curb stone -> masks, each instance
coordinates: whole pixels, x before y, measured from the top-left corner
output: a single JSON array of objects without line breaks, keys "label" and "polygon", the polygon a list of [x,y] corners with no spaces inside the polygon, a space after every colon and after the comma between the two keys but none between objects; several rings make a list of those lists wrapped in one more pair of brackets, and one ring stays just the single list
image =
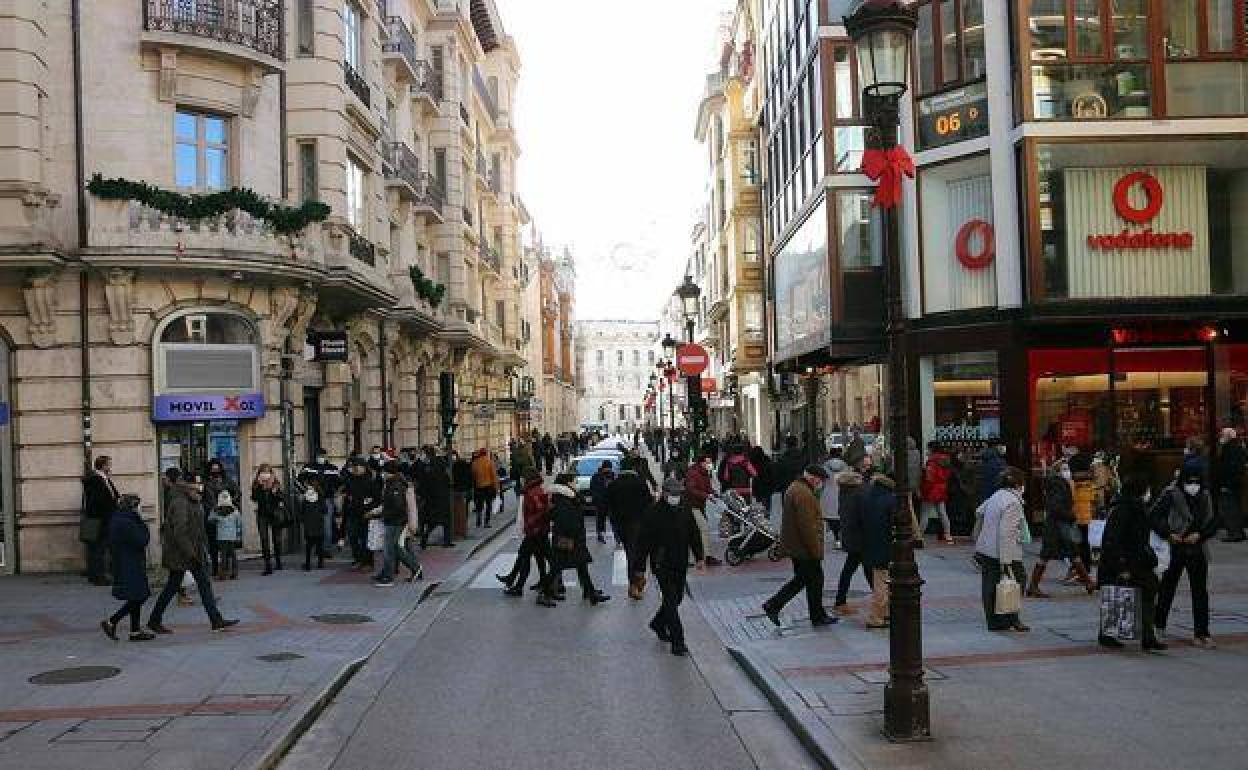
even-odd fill
[{"label": "curb stone", "polygon": [[836,737],[780,675],[759,656],[741,646],[728,644],[727,649],[734,659],[771,703],[790,729],[819,765],[827,770],[866,770],[866,766]]},{"label": "curb stone", "polygon": [[272,770],[278,766],[286,754],[311,727],[351,679],[377,652],[400,626],[406,623],[428,598],[445,584],[452,587],[458,587],[456,577],[484,549],[514,528],[509,524],[494,529],[469,550],[463,563],[445,579],[426,583],[417,599],[378,639],[365,654],[342,665],[324,685],[301,699],[301,704],[292,709],[289,714],[266,733],[272,737],[263,745],[247,753],[235,767],[251,770]]}]

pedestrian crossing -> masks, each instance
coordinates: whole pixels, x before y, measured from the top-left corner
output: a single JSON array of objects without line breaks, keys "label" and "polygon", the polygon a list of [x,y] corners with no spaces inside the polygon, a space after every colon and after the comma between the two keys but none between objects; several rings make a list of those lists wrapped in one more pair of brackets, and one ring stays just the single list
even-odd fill
[{"label": "pedestrian crossing", "polygon": [[[496,555],[486,568],[479,573],[469,587],[474,590],[481,589],[498,590],[502,587],[494,575],[509,573],[517,555],[517,551],[506,551]],[[612,572],[611,585],[618,587],[628,585],[626,556],[623,550],[617,549],[612,552]],[[567,570],[562,574],[565,587],[577,587],[577,578],[574,570]],[[534,582],[537,568],[531,562],[530,582]],[[602,561],[600,555],[598,561]]]}]

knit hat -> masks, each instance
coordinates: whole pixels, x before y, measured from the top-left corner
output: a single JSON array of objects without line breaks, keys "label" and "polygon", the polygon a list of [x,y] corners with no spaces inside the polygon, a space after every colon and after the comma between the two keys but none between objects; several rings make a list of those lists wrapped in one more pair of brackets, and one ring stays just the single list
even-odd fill
[{"label": "knit hat", "polygon": [[232,505],[232,499],[230,493],[223,489],[218,495],[217,500],[217,506],[228,506]]},{"label": "knit hat", "polygon": [[826,469],[819,465],[812,464],[805,468],[804,473],[808,475],[817,477],[825,480],[829,478],[829,475]]},{"label": "knit hat", "polygon": [[685,485],[679,478],[671,477],[663,482],[662,488],[664,495],[683,495],[685,491]]}]

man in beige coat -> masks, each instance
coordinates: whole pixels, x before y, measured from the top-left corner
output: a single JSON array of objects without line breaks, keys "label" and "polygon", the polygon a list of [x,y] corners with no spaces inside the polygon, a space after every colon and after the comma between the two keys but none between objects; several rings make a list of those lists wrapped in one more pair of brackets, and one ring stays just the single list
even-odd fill
[{"label": "man in beige coat", "polygon": [[783,515],[781,531],[781,547],[792,559],[794,576],[770,599],[763,604],[764,613],[777,626],[781,625],[779,613],[787,603],[805,588],[811,625],[816,626],[830,625],[838,621],[823,608],[822,600],[824,581],[822,563],[824,555],[824,532],[819,495],[828,475],[821,465],[810,465],[786,490],[783,497]]}]

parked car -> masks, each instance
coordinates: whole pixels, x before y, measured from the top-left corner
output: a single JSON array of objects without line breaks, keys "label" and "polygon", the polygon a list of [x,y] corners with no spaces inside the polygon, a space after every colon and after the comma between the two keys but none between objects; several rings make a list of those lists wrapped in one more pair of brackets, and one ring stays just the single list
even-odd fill
[{"label": "parked car", "polygon": [[579,456],[573,459],[572,464],[573,471],[576,476],[574,488],[580,503],[587,514],[594,511],[590,494],[590,484],[593,476],[601,466],[604,461],[610,463],[613,471],[617,474],[621,471],[623,456],[619,452],[612,454],[608,453],[600,454],[591,453]]}]

